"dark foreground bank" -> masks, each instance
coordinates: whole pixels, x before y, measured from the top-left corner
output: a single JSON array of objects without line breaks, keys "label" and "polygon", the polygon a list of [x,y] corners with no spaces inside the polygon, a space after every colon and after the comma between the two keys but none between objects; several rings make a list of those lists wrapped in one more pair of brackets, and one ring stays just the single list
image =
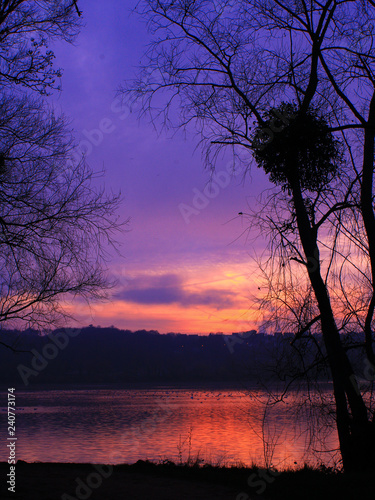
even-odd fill
[{"label": "dark foreground bank", "polygon": [[149,462],[140,461],[135,464],[111,466],[86,464],[30,463],[18,461],[15,470],[15,493],[8,491],[10,466],[4,463],[0,463],[1,483],[1,499],[44,500],[213,500],[250,500],[263,499],[267,500],[334,499],[344,500],[375,499],[375,474],[358,474],[347,477],[340,473],[324,469],[315,470],[308,468],[287,472],[278,472],[255,468],[237,468],[180,466],[170,463],[156,465]]}]

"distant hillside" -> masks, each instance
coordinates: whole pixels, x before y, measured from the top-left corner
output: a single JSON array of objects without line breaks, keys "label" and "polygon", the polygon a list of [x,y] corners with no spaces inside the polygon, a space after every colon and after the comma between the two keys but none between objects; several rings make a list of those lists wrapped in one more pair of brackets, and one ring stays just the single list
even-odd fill
[{"label": "distant hillside", "polygon": [[1,341],[20,350],[32,352],[16,353],[0,345],[0,384],[5,385],[15,384],[19,387],[43,384],[147,382],[229,381],[254,381],[260,377],[271,377],[274,371],[270,367],[280,367],[280,361],[287,358],[287,351],[291,351],[290,336],[281,334],[271,335],[260,334],[255,331],[236,333],[231,335],[213,334],[206,336],[179,334],[160,334],[156,331],[137,331],[121,330],[114,327],[104,328],[90,326],[80,330],[70,329],[58,329],[47,335],[43,335],[36,331],[1,331]]}]

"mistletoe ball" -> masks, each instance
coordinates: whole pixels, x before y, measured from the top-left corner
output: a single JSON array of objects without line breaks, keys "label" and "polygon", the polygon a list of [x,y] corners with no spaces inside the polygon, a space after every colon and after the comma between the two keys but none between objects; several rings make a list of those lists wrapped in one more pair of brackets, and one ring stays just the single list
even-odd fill
[{"label": "mistletoe ball", "polygon": [[262,168],[270,177],[271,182],[277,185],[281,185],[284,189],[288,189],[295,180],[299,179],[302,189],[314,192],[319,191],[336,176],[342,160],[342,149],[340,141],[335,139],[326,120],[318,114],[317,110],[311,109],[304,113],[299,112],[296,105],[284,102],[280,107],[271,109],[265,116],[263,124],[256,129],[253,142],[254,154],[258,167]]}]

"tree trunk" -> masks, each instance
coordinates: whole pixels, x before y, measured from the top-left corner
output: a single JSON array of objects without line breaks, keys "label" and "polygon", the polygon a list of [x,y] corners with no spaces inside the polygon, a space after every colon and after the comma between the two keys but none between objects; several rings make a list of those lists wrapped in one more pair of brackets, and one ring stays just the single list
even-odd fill
[{"label": "tree trunk", "polygon": [[333,313],[327,288],[321,275],[321,269],[319,259],[319,251],[317,243],[317,232],[311,225],[303,199],[299,181],[295,179],[290,182],[296,214],[298,229],[306,259],[309,277],[320,310],[322,332],[332,376],[336,409],[336,421],[344,471],[362,470],[375,464],[375,436],[373,425],[368,418],[366,406],[358,389],[351,364],[343,347]]},{"label": "tree trunk", "polygon": [[375,91],[370,104],[368,120],[366,126],[364,136],[364,142],[363,163],[361,189],[361,211],[368,243],[372,277],[372,297],[369,305],[365,323],[366,354],[370,363],[374,365],[375,361],[372,344],[372,324],[375,308],[375,292],[374,288],[375,284],[375,218],[373,206],[373,181],[374,159],[375,125]]}]

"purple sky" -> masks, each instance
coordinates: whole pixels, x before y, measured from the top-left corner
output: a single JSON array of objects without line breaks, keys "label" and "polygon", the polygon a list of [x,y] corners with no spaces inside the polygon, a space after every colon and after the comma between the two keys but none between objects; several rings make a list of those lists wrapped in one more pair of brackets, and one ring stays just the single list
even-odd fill
[{"label": "purple sky", "polygon": [[[124,218],[130,218],[129,231],[121,236],[121,257],[113,256],[111,271],[120,282],[110,304],[92,305],[91,309],[73,304],[76,317],[82,324],[109,325],[132,329],[151,328],[164,332],[173,331],[207,333],[211,331],[231,332],[257,327],[252,296],[259,284],[257,268],[253,261],[254,251],[261,252],[263,241],[251,241],[246,231],[246,219],[236,214],[241,211],[246,212],[248,206],[267,184],[263,175],[255,169],[244,184],[241,174],[233,178],[227,172],[232,166],[231,155],[219,159],[215,168],[220,174],[214,191],[209,191],[210,173],[205,169],[193,130],[187,134],[157,133],[153,126],[121,107],[115,93],[122,82],[133,77],[149,39],[143,20],[130,12],[137,1],[120,1],[78,0],[86,24],[73,46],[55,45],[56,65],[63,68],[62,93],[54,97],[55,105],[70,118],[82,151],[87,152],[87,161],[93,169],[106,169],[105,182],[107,190],[121,190],[124,200],[120,211]],[[203,200],[198,196],[205,188],[211,199]]]}]

